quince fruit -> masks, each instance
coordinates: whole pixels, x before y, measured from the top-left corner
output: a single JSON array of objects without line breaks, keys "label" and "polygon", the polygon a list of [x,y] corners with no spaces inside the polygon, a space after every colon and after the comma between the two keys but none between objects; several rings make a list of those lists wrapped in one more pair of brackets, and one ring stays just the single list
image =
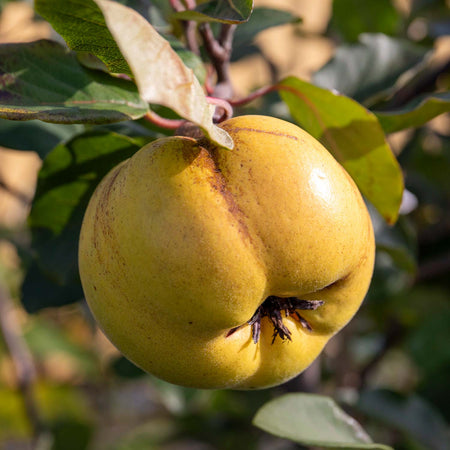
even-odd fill
[{"label": "quince fruit", "polygon": [[232,151],[214,147],[211,143],[187,137],[161,138],[145,146],[132,157],[112,170],[97,187],[86,212],[80,237],[79,260],[81,279],[87,301],[95,317],[107,336],[129,359],[148,372],[169,382],[190,387],[247,389],[266,388],[287,381],[307,368],[319,354],[329,339],[349,321],[358,309],[369,287],[374,265],[374,236],[370,218],[360,193],[351,178],[323,146],[307,133],[291,123],[265,116],[240,116],[220,124],[232,137],[236,146]]}]

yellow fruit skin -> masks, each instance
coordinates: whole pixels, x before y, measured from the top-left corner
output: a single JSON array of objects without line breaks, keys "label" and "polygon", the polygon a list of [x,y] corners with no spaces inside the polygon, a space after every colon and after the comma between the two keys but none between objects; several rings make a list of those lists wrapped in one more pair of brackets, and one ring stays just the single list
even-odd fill
[{"label": "yellow fruit skin", "polygon": [[[368,289],[374,264],[374,238],[371,222],[364,203],[353,181],[322,145],[300,128],[278,119],[261,116],[239,116],[220,125],[234,138],[235,150],[203,149],[195,140],[185,137],[164,138],[151,143],[109,173],[96,190],[86,212],[80,238],[79,260],[81,279],[88,304],[101,327],[113,343],[130,359],[145,370],[169,382],[191,387],[249,389],[270,387],[286,381],[303,371],[319,354],[328,340],[348,322],[358,309]],[[262,320],[260,341],[255,345],[251,337],[251,327],[246,323],[265,299],[270,296],[325,300],[316,311],[300,311],[313,330],[308,330],[292,317],[283,318],[292,335],[290,341],[277,338],[272,344],[273,326],[266,317]],[[229,330],[240,325],[244,325],[228,337]]]}]

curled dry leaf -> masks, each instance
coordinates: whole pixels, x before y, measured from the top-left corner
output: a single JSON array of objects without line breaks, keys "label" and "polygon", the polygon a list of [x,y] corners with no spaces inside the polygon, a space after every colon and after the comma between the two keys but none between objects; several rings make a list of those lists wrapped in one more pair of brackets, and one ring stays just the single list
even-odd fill
[{"label": "curled dry leaf", "polygon": [[[222,147],[233,148],[233,141],[228,134],[213,123],[213,116],[215,107],[209,104],[201,86],[191,69],[186,67],[167,41],[159,35],[155,29],[140,15],[135,11],[118,3],[105,0],[94,0],[103,13],[107,25],[132,71],[141,96],[148,102],[166,106],[177,112],[180,116],[200,126],[207,136]],[[159,63],[164,60],[164,64]]]}]

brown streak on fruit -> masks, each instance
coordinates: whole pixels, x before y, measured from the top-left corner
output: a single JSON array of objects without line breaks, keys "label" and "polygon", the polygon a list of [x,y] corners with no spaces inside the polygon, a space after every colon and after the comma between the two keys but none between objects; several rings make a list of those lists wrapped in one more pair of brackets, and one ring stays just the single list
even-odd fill
[{"label": "brown streak on fruit", "polygon": [[214,150],[208,150],[200,146],[201,150],[196,161],[199,166],[203,167],[209,171],[210,175],[209,179],[208,179],[212,189],[221,195],[227,206],[227,210],[235,220],[239,227],[240,232],[249,240],[252,240],[248,227],[244,219],[245,215],[235,200],[234,196],[227,187],[227,181],[222,172],[219,166],[217,155]]},{"label": "brown streak on fruit", "polygon": [[103,235],[112,238],[112,229],[110,225],[109,226],[109,221],[105,220],[105,215],[109,215],[108,209],[108,205],[112,189],[115,182],[124,165],[120,165],[115,172],[108,181],[107,187],[102,191],[102,195],[98,200],[95,213],[94,230],[93,243],[99,261],[103,266],[103,262],[101,258],[101,249],[99,252],[98,243],[99,234],[101,231]]},{"label": "brown streak on fruit", "polygon": [[284,137],[298,141],[299,140],[296,136],[288,135],[290,134],[275,131],[263,130],[255,128],[245,127],[223,127],[225,130],[231,133],[235,133],[243,131],[247,131],[259,133],[263,133],[280,137]]},{"label": "brown streak on fruit", "polygon": [[368,258],[368,255],[367,250],[361,257],[357,264],[356,264],[355,268],[358,269],[365,264]]}]

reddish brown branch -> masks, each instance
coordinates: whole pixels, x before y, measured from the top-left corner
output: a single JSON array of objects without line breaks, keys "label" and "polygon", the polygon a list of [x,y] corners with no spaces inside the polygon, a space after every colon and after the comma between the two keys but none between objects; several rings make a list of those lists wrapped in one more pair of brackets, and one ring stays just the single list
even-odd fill
[{"label": "reddish brown branch", "polygon": [[216,108],[216,114],[214,115],[215,121],[216,123],[221,122],[230,118],[233,116],[233,109],[230,103],[226,100],[220,98],[212,97],[207,97],[207,102],[216,106],[222,110],[223,111],[219,111],[218,112]]},{"label": "reddish brown branch", "polygon": [[179,128],[184,122],[185,124],[185,120],[179,119],[170,119],[164,118],[152,111],[149,111],[144,117],[146,120],[162,128],[173,130]]},{"label": "reddish brown branch", "polygon": [[233,37],[236,25],[228,24],[223,24],[218,38],[216,39],[209,24],[205,23],[200,26],[199,29],[206,51],[217,74],[217,82],[213,93],[215,97],[229,100],[233,96],[233,91],[229,68],[230,64]]},{"label": "reddish brown branch", "polygon": [[[183,21],[185,40],[186,38],[186,44],[189,50],[198,55],[200,55],[199,45],[197,39],[197,25],[195,21]],[[175,12],[179,12],[187,10],[191,10],[195,8],[196,4],[195,0],[185,0],[183,3],[179,0],[170,0],[170,3]]]},{"label": "reddish brown branch", "polygon": [[179,12],[185,10],[184,6],[183,5],[180,0],[169,0],[171,6],[174,11]]},{"label": "reddish brown branch", "polygon": [[0,180],[0,189],[4,190],[18,200],[25,205],[28,205],[30,202],[30,198],[26,195],[19,191],[9,186],[1,179]]},{"label": "reddish brown branch", "polygon": [[193,21],[187,21],[185,24],[185,34],[186,42],[188,49],[197,55],[200,55],[200,51],[197,39],[197,26],[195,22]]},{"label": "reddish brown branch", "polygon": [[234,100],[230,100],[230,104],[234,107],[242,106],[247,104],[254,100],[267,94],[270,92],[280,89],[280,86],[276,85],[272,85],[270,86],[266,86],[259,89],[253,92],[246,97],[239,99]]}]

